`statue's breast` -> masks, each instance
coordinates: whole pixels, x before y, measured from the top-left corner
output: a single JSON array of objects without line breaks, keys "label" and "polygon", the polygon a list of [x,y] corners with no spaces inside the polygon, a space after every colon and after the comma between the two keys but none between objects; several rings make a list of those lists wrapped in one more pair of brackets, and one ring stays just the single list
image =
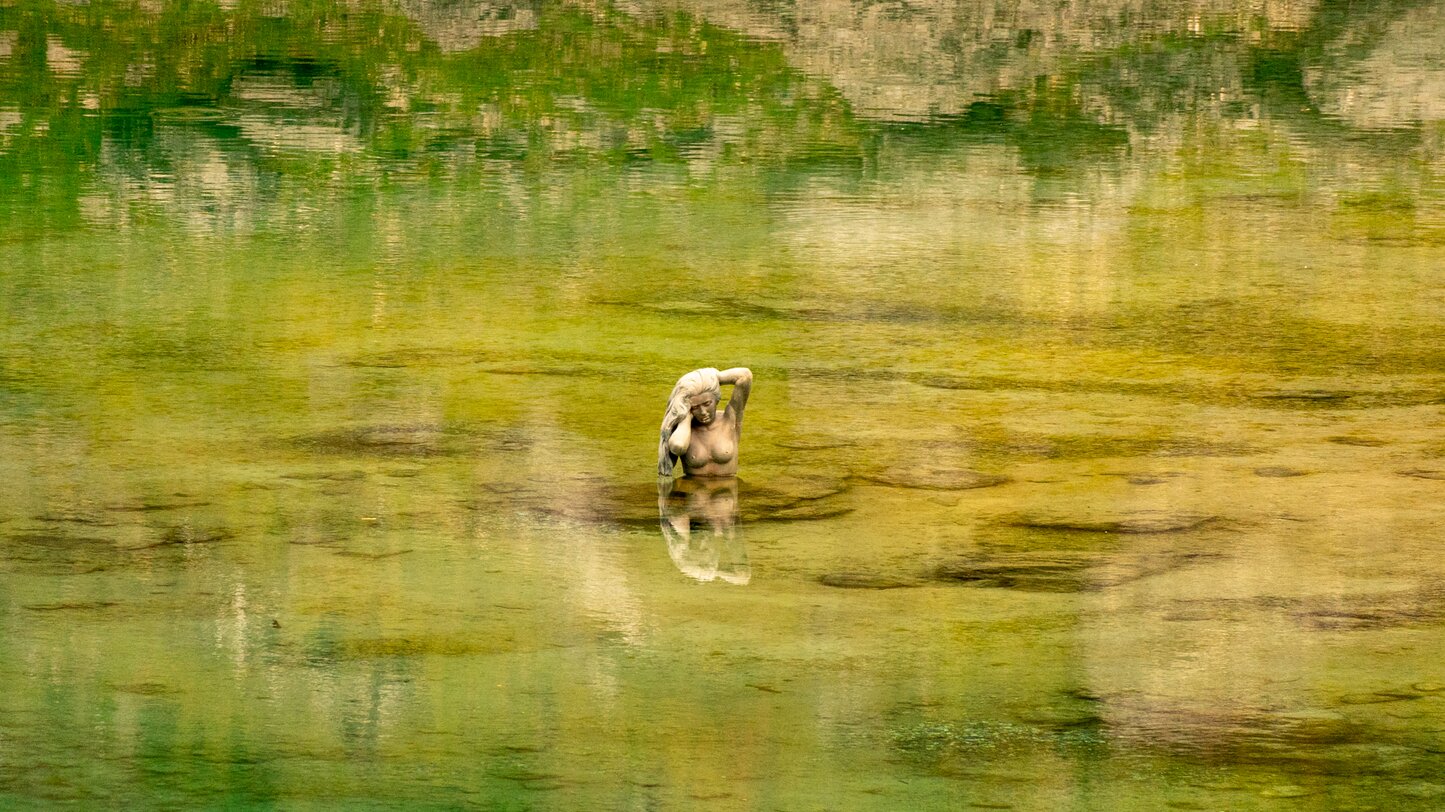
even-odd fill
[{"label": "statue's breast", "polygon": [[714,427],[711,431],[705,432],[694,431],[685,459],[689,468],[699,468],[712,463],[729,463],[737,456],[737,443],[730,426],[723,425]]}]

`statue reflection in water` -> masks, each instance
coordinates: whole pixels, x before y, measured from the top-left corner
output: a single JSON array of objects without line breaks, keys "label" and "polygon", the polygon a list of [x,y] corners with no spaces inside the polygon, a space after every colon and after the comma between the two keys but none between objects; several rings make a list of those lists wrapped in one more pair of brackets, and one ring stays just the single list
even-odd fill
[{"label": "statue reflection in water", "polygon": [[749,583],[751,573],[743,538],[738,527],[738,479],[734,477],[719,478],[686,478],[675,480],[661,480],[659,484],[659,522],[671,558],[681,572],[699,581],[719,580],[740,585]]},{"label": "statue reflection in water", "polygon": [[[745,585],[750,579],[750,569],[738,525],[738,454],[742,419],[753,379],[750,370],[740,367],[720,371],[714,368],[697,369],[679,378],[670,396],[660,432],[658,456],[660,526],[673,562],[684,573],[700,581],[720,580]],[[726,409],[718,415],[722,385],[733,386]],[[681,461],[686,476],[676,480],[671,478],[676,462]]]}]

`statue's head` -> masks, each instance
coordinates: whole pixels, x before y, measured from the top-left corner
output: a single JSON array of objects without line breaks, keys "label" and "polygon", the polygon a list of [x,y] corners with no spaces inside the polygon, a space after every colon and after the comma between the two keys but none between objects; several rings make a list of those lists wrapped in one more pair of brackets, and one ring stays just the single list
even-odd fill
[{"label": "statue's head", "polygon": [[688,398],[688,403],[692,417],[698,423],[702,425],[710,425],[716,417],[716,411],[720,398],[718,393],[711,391],[694,394]]}]

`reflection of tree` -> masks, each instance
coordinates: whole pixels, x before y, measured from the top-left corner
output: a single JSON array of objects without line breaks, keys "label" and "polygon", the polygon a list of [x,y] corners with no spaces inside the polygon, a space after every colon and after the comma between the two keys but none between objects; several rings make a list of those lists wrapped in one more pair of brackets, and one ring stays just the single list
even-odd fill
[{"label": "reflection of tree", "polygon": [[1353,19],[1322,47],[1320,57],[1304,69],[1303,83],[1311,99],[1321,111],[1357,127],[1370,129],[1401,128],[1445,121],[1445,9],[1438,5],[1419,6],[1397,15],[1375,14]]},{"label": "reflection of tree", "polygon": [[[1439,11],[1403,1],[1365,4],[1200,0],[1184,4],[1118,0],[1104,4],[883,3],[633,3],[631,16],[554,3],[402,0],[383,5],[311,0],[274,17],[263,3],[230,8],[170,3],[157,13],[133,6],[32,3],[0,10],[0,218],[66,226],[92,217],[88,188],[133,196],[122,203],[215,213],[259,205],[288,185],[304,189],[419,180],[469,182],[500,167],[524,180],[573,163],[672,164],[700,174],[734,166],[763,184],[775,169],[865,174],[886,142],[922,153],[963,143],[1001,143],[1017,150],[1024,168],[1038,176],[1116,160],[1126,152],[1176,153],[1205,126],[1252,126],[1261,118],[1309,121],[1310,106],[1358,126],[1412,127],[1441,117],[1440,69],[1429,48],[1439,28]],[[1259,103],[1283,86],[1290,104]]]}]

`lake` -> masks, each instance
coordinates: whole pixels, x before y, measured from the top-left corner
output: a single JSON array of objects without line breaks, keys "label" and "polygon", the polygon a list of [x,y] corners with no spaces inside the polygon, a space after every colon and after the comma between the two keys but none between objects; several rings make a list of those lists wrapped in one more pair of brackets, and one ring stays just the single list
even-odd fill
[{"label": "lake", "polygon": [[[1093,3],[796,0],[63,2],[0,0],[0,752],[3,808],[1439,810],[1445,795],[1445,4],[1415,0],[1109,0]],[[656,437],[672,382],[692,368],[739,366],[755,373],[736,483],[658,483]]]}]

